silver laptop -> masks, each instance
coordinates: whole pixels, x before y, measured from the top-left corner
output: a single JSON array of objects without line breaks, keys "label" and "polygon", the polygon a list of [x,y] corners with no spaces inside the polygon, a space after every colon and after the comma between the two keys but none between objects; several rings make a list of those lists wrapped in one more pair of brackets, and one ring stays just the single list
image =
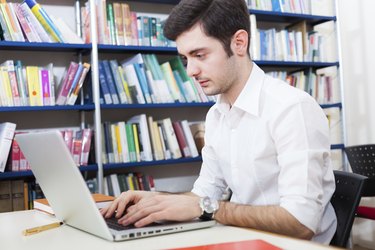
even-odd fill
[{"label": "silver laptop", "polygon": [[140,228],[130,227],[124,227],[117,229],[108,226],[106,221],[100,213],[81,174],[72,157],[64,141],[60,132],[56,130],[42,132],[35,132],[15,135],[21,149],[31,166],[32,171],[42,190],[49,202],[57,218],[70,226],[111,241],[120,241],[163,234],[178,232],[208,227],[214,225],[216,221],[203,221],[197,220],[180,223],[168,222],[160,224],[155,224],[145,227]]}]

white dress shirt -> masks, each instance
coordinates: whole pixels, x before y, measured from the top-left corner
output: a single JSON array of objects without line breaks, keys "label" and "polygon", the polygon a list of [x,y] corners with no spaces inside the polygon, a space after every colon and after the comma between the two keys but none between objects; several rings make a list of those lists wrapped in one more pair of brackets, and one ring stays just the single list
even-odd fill
[{"label": "white dress shirt", "polygon": [[296,219],[315,233],[313,240],[319,242],[328,244],[335,233],[336,227],[336,217],[330,199],[335,189],[334,177],[331,165],[328,121],[323,111],[313,98],[306,93],[293,87],[282,81],[266,75],[257,65],[253,63],[253,68],[247,83],[232,107],[220,95],[217,102],[209,111],[206,118],[205,145],[202,151],[203,162],[200,174],[194,185],[192,192],[200,196],[208,196],[219,200],[228,186],[233,191],[231,202],[256,206],[271,205],[279,205],[293,215]]}]

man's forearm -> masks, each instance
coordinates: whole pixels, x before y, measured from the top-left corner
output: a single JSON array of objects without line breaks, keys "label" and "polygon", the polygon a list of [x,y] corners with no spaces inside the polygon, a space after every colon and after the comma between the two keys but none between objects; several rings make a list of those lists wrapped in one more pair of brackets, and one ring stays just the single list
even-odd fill
[{"label": "man's forearm", "polygon": [[215,219],[222,224],[231,225],[256,229],[276,233],[290,236],[303,239],[311,239],[314,234],[310,229],[303,225],[285,209],[279,206],[256,206],[242,205],[229,202],[220,202],[220,207],[215,215]]}]

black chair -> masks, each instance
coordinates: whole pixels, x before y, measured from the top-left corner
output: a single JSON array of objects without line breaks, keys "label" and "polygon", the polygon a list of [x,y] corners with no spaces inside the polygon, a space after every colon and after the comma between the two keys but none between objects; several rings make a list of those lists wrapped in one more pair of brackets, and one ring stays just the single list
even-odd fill
[{"label": "black chair", "polygon": [[[359,145],[346,147],[344,150],[347,156],[348,160],[353,172],[364,176],[368,177],[363,188],[362,197],[375,197],[375,144],[368,144],[366,145]],[[357,210],[357,217],[375,220],[375,207],[363,206],[359,206]]]},{"label": "black chair", "polygon": [[345,248],[347,245],[353,223],[356,213],[357,208],[361,199],[361,195],[365,180],[367,177],[353,173],[346,172],[342,171],[334,171],[335,180],[336,184],[336,189],[331,199],[331,203],[333,206],[336,213],[337,219],[337,228],[334,236],[330,244],[336,246]]}]

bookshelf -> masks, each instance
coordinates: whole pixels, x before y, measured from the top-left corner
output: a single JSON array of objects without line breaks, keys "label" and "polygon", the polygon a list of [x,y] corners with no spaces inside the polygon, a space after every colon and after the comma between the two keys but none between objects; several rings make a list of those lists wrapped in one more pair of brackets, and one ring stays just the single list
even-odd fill
[{"label": "bookshelf", "polygon": [[[58,122],[53,122],[49,124],[32,123],[31,128],[54,126],[61,120],[61,125],[73,125],[83,127],[87,125],[93,126],[96,131],[100,131],[101,122],[124,120],[133,115],[143,113],[162,118],[168,116],[175,117],[180,120],[185,117],[203,120],[206,113],[213,103],[169,103],[147,104],[100,104],[99,75],[98,65],[100,59],[114,59],[123,60],[138,53],[147,54],[155,54],[162,59],[177,55],[177,51],[175,47],[118,45],[99,44],[96,32],[97,28],[93,11],[90,17],[93,24],[91,28],[92,44],[35,43],[0,41],[0,51],[8,52],[6,56],[0,56],[1,62],[8,55],[17,55],[24,52],[34,55],[45,54],[44,58],[53,52],[58,62],[62,56],[64,61],[72,59],[90,62],[92,73],[91,77],[93,97],[93,103],[85,103],[81,99],[81,104],[69,106],[23,107],[0,107],[0,120],[14,120],[17,124],[22,123],[21,128],[28,128],[28,122],[21,118],[25,114],[32,114],[42,120],[53,112]],[[103,164],[101,153],[103,146],[101,133],[95,133],[96,163],[85,167],[80,167],[82,172],[90,171],[96,173],[99,181],[99,191],[103,190],[102,180],[105,172],[136,171],[140,170],[155,172],[159,171],[158,166],[165,166],[160,168],[160,177],[164,174],[168,176],[178,175],[180,171],[188,171],[187,175],[197,175],[200,167],[201,157],[146,162],[114,163]],[[279,29],[282,25],[286,26],[304,21],[310,26],[337,20],[335,15],[329,16],[289,13],[261,10],[249,9],[249,14],[255,14],[258,23],[271,27],[275,24]],[[289,72],[313,70],[329,67],[336,67],[340,70],[340,59],[328,62],[300,61],[254,60],[264,71],[283,70]],[[127,2],[135,12],[142,12],[144,7],[148,13],[151,9],[159,14],[166,15],[179,0],[142,0],[140,1],[120,1]],[[32,177],[31,171],[15,172],[0,173],[0,180]],[[56,9],[62,6],[70,9],[69,15],[75,15],[74,7],[83,2],[71,0],[52,4],[49,8]],[[321,104],[322,109],[337,108],[343,110],[342,98],[341,102]],[[342,143],[332,144],[330,149],[341,151],[344,147],[345,141],[343,136]],[[94,0],[89,0],[90,4],[94,4]],[[176,181],[172,177],[170,181]],[[189,182],[193,178],[187,178]]]}]

